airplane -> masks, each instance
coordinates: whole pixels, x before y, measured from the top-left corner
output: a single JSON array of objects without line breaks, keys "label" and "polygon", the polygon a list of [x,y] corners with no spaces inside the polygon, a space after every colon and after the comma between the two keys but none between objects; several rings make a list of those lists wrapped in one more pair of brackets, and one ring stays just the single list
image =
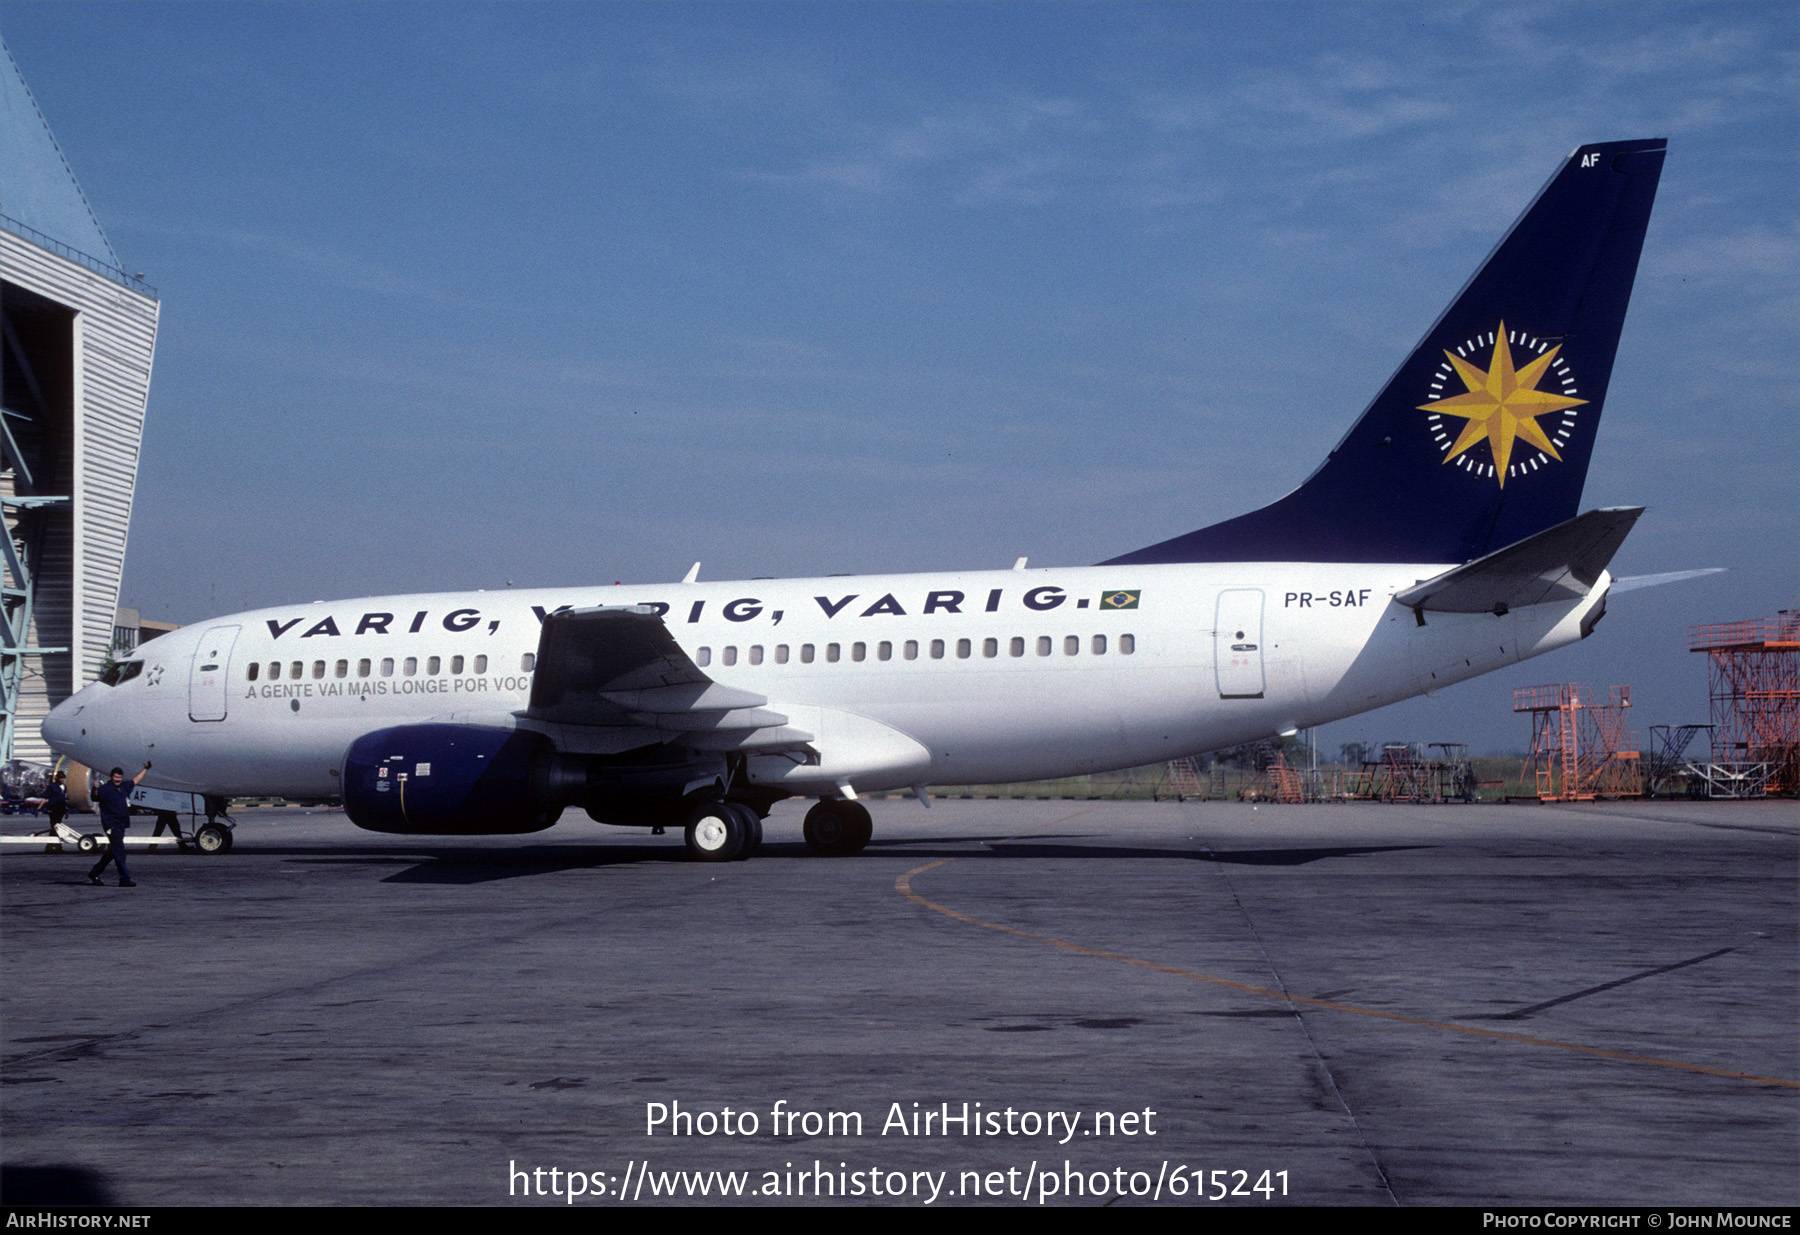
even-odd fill
[{"label": "airplane", "polygon": [[[93,768],[153,763],[153,793],[203,796],[209,807],[202,849],[228,848],[231,834],[211,818],[229,798],[259,796],[338,800],[357,827],[385,833],[466,836],[535,833],[573,807],[606,824],[680,830],[694,859],[726,862],[753,852],[774,802],[813,797],[802,835],[817,854],[856,854],[873,835],[864,795],[950,783],[1012,782],[1141,766],[1309,728],[1448,686],[1588,638],[1616,584],[1606,569],[1643,507],[1577,511],[1667,145],[1655,139],[1581,145],[1566,159],[1317,470],[1296,489],[1259,510],[1086,566],[765,580],[674,584],[392,596],[256,609],[159,636],[54,709],[42,725],[52,748]],[[1620,582],[1647,586],[1697,571]]]}]

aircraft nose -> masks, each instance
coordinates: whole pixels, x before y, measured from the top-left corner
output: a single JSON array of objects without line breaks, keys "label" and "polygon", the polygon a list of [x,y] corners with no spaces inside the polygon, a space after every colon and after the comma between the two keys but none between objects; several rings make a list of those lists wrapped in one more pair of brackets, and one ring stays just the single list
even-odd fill
[{"label": "aircraft nose", "polygon": [[41,730],[45,742],[60,753],[72,754],[81,733],[80,716],[86,705],[72,697],[57,705],[47,714],[42,723]]}]

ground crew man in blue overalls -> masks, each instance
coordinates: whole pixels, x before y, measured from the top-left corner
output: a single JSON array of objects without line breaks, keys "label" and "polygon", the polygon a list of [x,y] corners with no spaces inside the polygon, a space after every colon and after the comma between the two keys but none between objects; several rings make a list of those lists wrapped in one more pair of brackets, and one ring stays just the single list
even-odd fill
[{"label": "ground crew man in blue overalls", "polygon": [[109,862],[116,863],[120,887],[136,886],[129,873],[125,858],[125,834],[130,822],[130,791],[152,767],[147,760],[138,774],[127,783],[122,768],[112,768],[107,782],[101,785],[95,796],[104,830],[109,840],[107,852],[87,874],[88,882],[101,887],[101,874]]}]

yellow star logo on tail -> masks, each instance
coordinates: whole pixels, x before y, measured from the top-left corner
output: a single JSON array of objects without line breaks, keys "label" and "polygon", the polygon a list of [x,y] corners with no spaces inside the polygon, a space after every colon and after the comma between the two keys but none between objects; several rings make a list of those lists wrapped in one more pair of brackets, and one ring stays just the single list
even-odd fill
[{"label": "yellow star logo on tail", "polygon": [[1447,350],[1445,355],[1468,389],[1465,393],[1422,405],[1418,409],[1462,418],[1467,422],[1445,457],[1446,464],[1484,439],[1490,444],[1498,483],[1504,488],[1515,440],[1520,439],[1560,462],[1560,454],[1535,418],[1588,401],[1535,389],[1560,350],[1560,344],[1542,353],[1521,369],[1515,369],[1504,321],[1500,322],[1491,363],[1485,372]]}]

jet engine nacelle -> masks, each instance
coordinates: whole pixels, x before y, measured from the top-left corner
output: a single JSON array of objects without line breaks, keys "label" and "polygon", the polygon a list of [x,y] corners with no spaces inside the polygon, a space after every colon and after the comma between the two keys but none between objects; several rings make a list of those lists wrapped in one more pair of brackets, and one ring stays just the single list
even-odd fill
[{"label": "jet engine nacelle", "polygon": [[550,827],[561,816],[561,803],[547,803],[534,791],[533,771],[555,757],[551,741],[538,732],[455,724],[419,724],[379,730],[356,739],[345,757],[342,784],[346,813],[359,828],[386,833],[479,835],[530,833]]}]

